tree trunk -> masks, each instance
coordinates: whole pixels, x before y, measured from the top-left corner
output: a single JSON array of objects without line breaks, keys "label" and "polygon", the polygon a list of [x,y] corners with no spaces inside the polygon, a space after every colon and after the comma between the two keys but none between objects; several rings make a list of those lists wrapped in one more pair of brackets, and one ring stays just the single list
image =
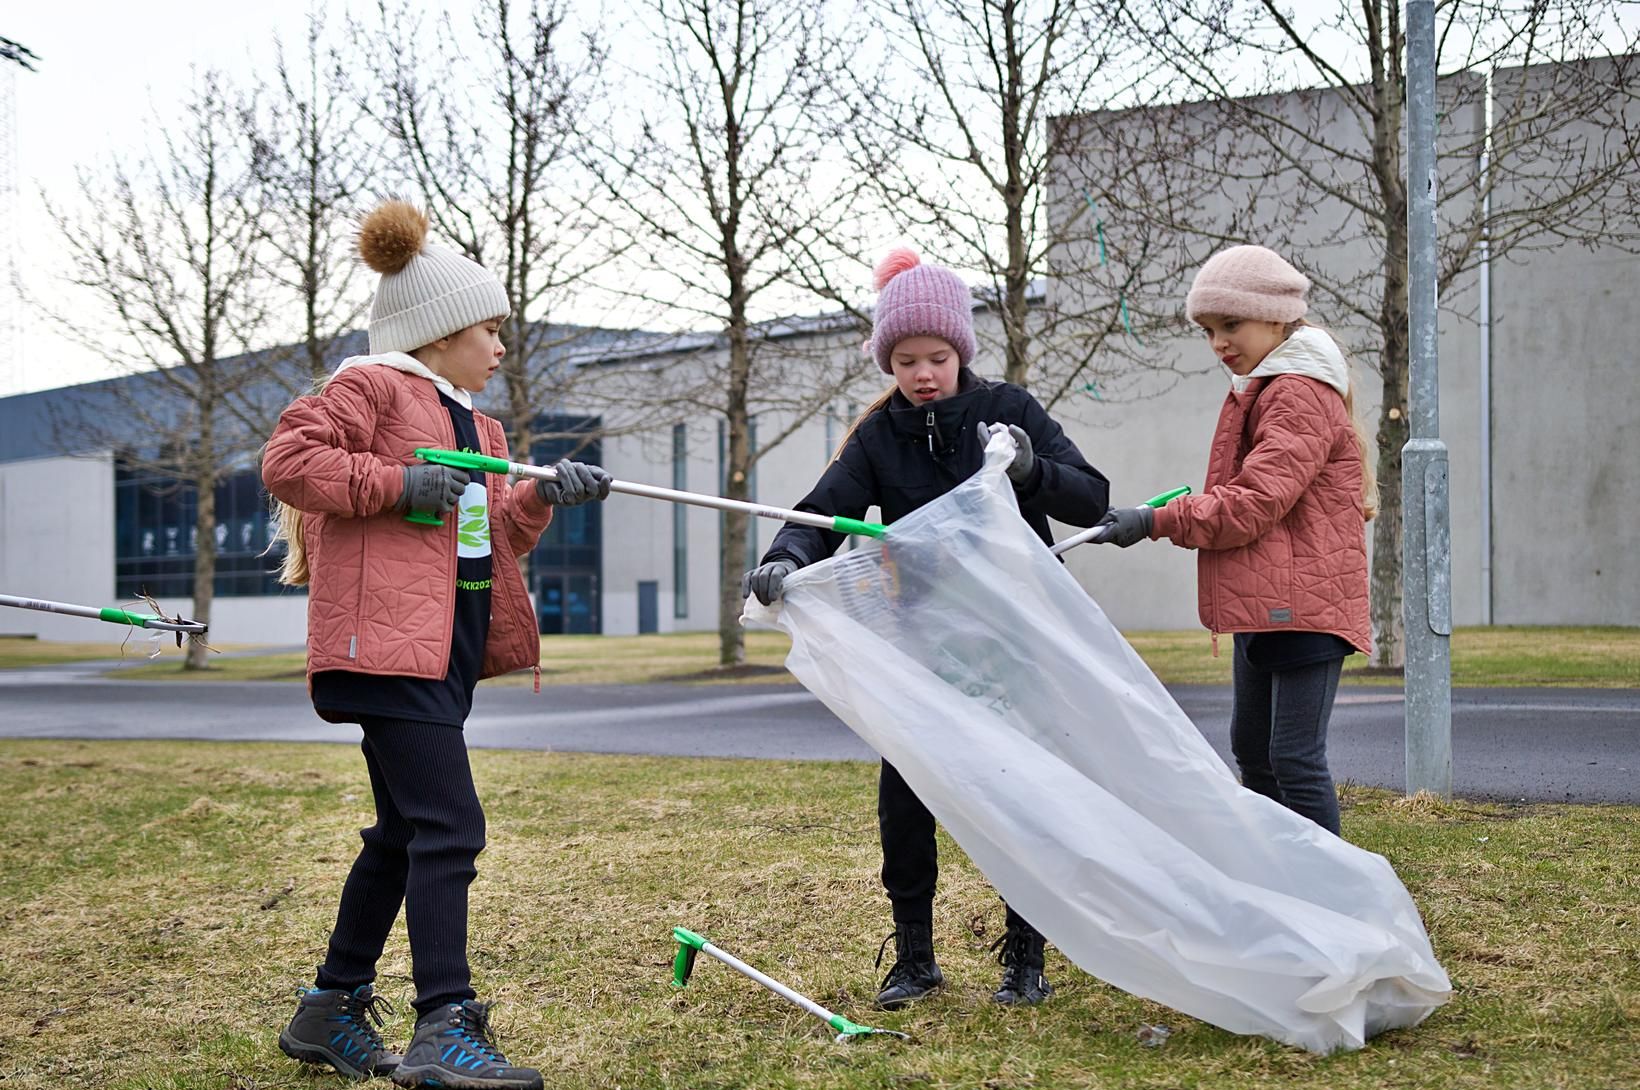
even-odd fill
[{"label": "tree trunk", "polygon": [[[727,447],[724,487],[727,498],[749,501],[749,478],[750,458],[748,398],[750,355],[742,300],[740,307],[731,306],[730,341],[730,377],[726,407]],[[750,516],[740,512],[725,512],[723,517],[724,535],[720,560],[719,613],[720,666],[740,665],[745,662],[744,632],[738,620],[743,603],[740,592],[745,563]]]},{"label": "tree trunk", "polygon": [[1409,435],[1409,422],[1408,199],[1402,154],[1403,124],[1406,82],[1401,59],[1404,42],[1397,8],[1391,3],[1370,8],[1374,24],[1369,40],[1373,78],[1374,118],[1373,143],[1374,171],[1382,205],[1385,246],[1379,327],[1382,339],[1380,362],[1383,392],[1377,431],[1379,507],[1374,529],[1370,592],[1370,612],[1375,644],[1374,666],[1398,667],[1404,664],[1405,648],[1402,609],[1403,591],[1401,553],[1403,527],[1402,452]]},{"label": "tree trunk", "polygon": [[[216,524],[214,487],[217,474],[214,466],[201,466],[194,479],[197,496],[195,531],[196,537],[194,566],[192,619],[208,625],[214,597],[214,581],[217,553],[215,535]],[[185,670],[196,670],[205,668],[206,649],[201,641],[189,640],[186,644]],[[201,449],[210,449],[205,444]],[[202,430],[209,431],[208,425]]]}]

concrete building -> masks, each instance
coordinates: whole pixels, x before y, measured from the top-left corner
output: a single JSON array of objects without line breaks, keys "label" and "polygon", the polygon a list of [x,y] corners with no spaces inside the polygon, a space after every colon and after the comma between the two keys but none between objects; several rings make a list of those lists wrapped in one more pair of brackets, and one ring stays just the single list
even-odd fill
[{"label": "concrete building", "polygon": [[[1640,624],[1640,374],[1628,345],[1640,323],[1640,258],[1615,246],[1526,251],[1475,274],[1458,278],[1441,301],[1441,428],[1450,450],[1454,620],[1459,624]],[[72,419],[108,410],[111,382],[0,399],[0,592],[97,604],[130,600],[145,587],[168,609],[187,613],[193,510],[189,491],[124,467],[109,448],[73,443]],[[711,630],[717,626],[722,519],[712,510],[617,497],[562,513],[530,560],[530,586],[543,632],[631,633]],[[577,453],[622,478],[696,491],[722,491],[723,423],[686,393],[724,366],[725,346],[711,335],[672,338],[610,334],[572,361],[592,379],[547,423],[560,430],[597,429],[603,436]],[[1208,443],[1227,382],[1210,354],[1180,323],[1124,352],[1122,367],[1150,368],[1122,386],[1131,397],[1103,399],[1097,386],[1075,388],[1051,409],[1090,460],[1111,478],[1115,503],[1134,503],[1175,484],[1201,485]],[[853,416],[886,382],[859,354],[857,330],[842,317],[779,324],[761,332],[794,362],[770,381],[804,385],[802,402],[831,382],[826,410],[799,418],[772,395],[754,430],[766,448],[754,468],[753,495],[772,506],[795,504],[819,476]],[[220,642],[300,643],[305,634],[305,595],[277,587],[263,551],[271,528],[253,467],[218,487],[220,561],[211,629]],[[1131,629],[1195,629],[1195,558],[1184,550],[1150,544],[1124,550],[1087,546],[1066,555],[1070,570],[1120,627]],[[1370,275],[1381,258],[1345,209],[1308,196],[1299,223],[1283,225],[1309,267],[1342,284]],[[1231,179],[1193,205],[1198,222],[1233,224],[1248,242],[1291,209],[1256,184]],[[1130,186],[1147,186],[1141,145],[1114,141],[1106,147],[1139,165],[1113,172],[1087,161],[1055,164],[1056,209],[1080,206],[1090,176],[1123,176]],[[1326,128],[1339,147],[1358,147],[1364,137],[1321,91],[1272,102],[1299,123]],[[90,640],[85,621],[0,609],[0,633]],[[1370,346],[1371,334],[1358,315],[1322,303],[1315,316],[1353,347]],[[1442,138],[1450,149],[1472,142],[1484,115],[1470,108],[1446,111]],[[979,305],[980,374],[1000,374],[995,319]],[[1151,284],[1153,310],[1182,312],[1188,262],[1169,281]],[[1151,129],[1135,115],[1091,115],[1054,121],[1117,133]],[[1375,421],[1381,394],[1371,369],[1358,366],[1357,414]],[[648,397],[636,411],[622,389],[663,375],[675,399]],[[779,525],[757,519],[744,564],[753,565]],[[550,463],[571,444],[539,443],[530,460]],[[1441,168],[1457,180],[1475,165],[1448,154]],[[1116,249],[1125,226],[1114,212],[1106,229]],[[1085,290],[1070,283],[1049,283],[1047,291]],[[1633,221],[1636,208],[1607,209]]]}]

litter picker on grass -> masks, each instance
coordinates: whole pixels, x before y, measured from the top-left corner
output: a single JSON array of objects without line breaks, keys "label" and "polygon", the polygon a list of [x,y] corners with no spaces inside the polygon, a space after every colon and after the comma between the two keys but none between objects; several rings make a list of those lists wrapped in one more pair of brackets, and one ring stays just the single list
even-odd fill
[{"label": "litter picker on grass", "polygon": [[[730,511],[740,511],[754,516],[779,520],[848,534],[878,538],[886,532],[886,527],[881,524],[846,518],[821,515],[633,482],[614,480],[609,488],[613,492]],[[425,462],[461,469],[550,480],[557,480],[554,469],[505,460],[475,453],[419,447],[414,453]],[[436,516],[418,512],[406,517],[411,521],[434,525],[443,525]]]},{"label": "litter picker on grass", "polygon": [[837,1032],[837,1041],[843,1041],[870,1035],[887,1035],[909,1040],[909,1035],[902,1032],[859,1025],[837,1014],[764,974],[717,947],[703,937],[679,925],[673,929],[673,936],[680,945],[674,960],[674,987],[685,987],[691,974],[697,954],[703,952],[727,965],[820,1019]]},{"label": "litter picker on grass", "polygon": [[[1080,544],[1102,540],[1108,527],[1095,526],[1063,540],[1053,545],[1050,551],[1055,555],[1059,555]],[[1186,484],[1170,490],[1146,500],[1141,506],[1160,508],[1172,500],[1191,493],[1191,488]]]}]

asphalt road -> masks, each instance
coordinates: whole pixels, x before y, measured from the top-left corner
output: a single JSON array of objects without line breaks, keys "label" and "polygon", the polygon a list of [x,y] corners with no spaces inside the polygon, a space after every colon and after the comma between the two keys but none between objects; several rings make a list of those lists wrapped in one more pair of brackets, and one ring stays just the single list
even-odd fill
[{"label": "asphalt road", "polygon": [[[692,686],[658,684],[637,686],[546,687],[538,696],[523,688],[481,687],[466,731],[473,746],[584,752],[771,759],[871,760],[874,754],[811,695],[795,685]],[[1466,798],[1640,804],[1640,690],[1470,689],[1453,694],[1454,792]],[[102,678],[97,667],[83,665],[0,671],[0,737],[355,742],[357,728],[325,724],[313,714],[303,686],[284,682],[135,682]],[[1404,787],[1403,706],[1399,692],[1382,689],[1341,689],[1330,727],[1329,754],[1335,778],[1395,789]],[[1195,724],[1227,762],[1230,690],[1220,686],[1177,686],[1171,691]]]}]

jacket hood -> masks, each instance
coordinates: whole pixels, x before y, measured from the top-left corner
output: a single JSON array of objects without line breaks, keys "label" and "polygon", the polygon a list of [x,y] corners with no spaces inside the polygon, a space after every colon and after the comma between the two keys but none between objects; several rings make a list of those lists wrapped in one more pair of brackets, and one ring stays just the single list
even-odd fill
[{"label": "jacket hood", "polygon": [[1231,376],[1232,389],[1240,393],[1254,380],[1284,374],[1294,374],[1320,381],[1332,387],[1342,396],[1347,395],[1350,383],[1348,364],[1334,339],[1325,330],[1303,325],[1272,351],[1246,376]]},{"label": "jacket hood", "polygon": [[413,357],[403,352],[389,352],[349,357],[337,367],[335,375],[351,367],[374,365],[386,366],[404,373],[423,378],[433,383],[438,390],[467,409],[472,409],[471,395],[467,390],[456,387],[445,378],[437,374]]}]

